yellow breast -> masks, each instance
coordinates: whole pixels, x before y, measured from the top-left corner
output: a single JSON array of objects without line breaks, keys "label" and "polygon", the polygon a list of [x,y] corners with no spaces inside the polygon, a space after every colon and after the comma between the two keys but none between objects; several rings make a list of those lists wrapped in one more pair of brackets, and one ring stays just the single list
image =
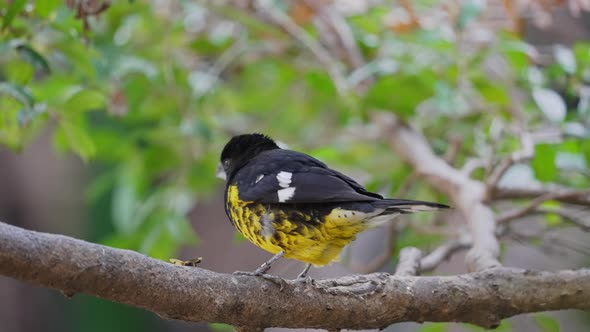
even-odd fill
[{"label": "yellow breast", "polygon": [[284,250],[285,257],[294,259],[320,266],[325,265],[336,259],[343,247],[355,239],[355,235],[369,227],[365,223],[366,214],[354,211],[349,211],[336,207],[327,214],[322,215],[310,208],[296,210],[294,206],[283,204],[263,204],[240,200],[237,186],[229,185],[227,195],[227,212],[233,223],[240,233],[250,241],[261,248],[275,254]]}]

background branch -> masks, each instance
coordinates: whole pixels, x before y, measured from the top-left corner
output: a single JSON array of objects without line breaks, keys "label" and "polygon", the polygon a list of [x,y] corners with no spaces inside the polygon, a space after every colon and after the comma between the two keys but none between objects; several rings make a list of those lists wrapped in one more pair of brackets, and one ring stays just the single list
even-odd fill
[{"label": "background branch", "polygon": [[590,270],[564,271],[554,273],[504,268],[460,276],[431,277],[391,276],[384,274],[345,277],[333,280],[318,280],[312,283],[287,281],[284,290],[262,278],[222,274],[198,268],[177,266],[153,259],[132,251],[116,249],[63,236],[29,231],[0,222],[0,274],[60,290],[67,294],[85,293],[149,310],[165,318],[192,321],[221,322],[237,326],[243,331],[259,331],[262,327],[320,328],[333,330],[342,328],[357,329],[381,328],[396,322],[409,321],[446,321],[467,322],[486,327],[497,326],[501,319],[523,313],[548,310],[571,309],[590,310]]},{"label": "background branch", "polygon": [[407,247],[400,250],[399,260],[395,274],[398,276],[415,276],[420,270],[420,265],[422,254],[420,250],[414,247]]},{"label": "background branch", "polygon": [[461,250],[468,248],[472,243],[470,235],[463,235],[458,239],[452,240],[445,243],[440,246],[421,259],[420,266],[420,272],[426,272],[434,270],[437,267],[444,261],[448,259],[455,253]]},{"label": "background branch", "polygon": [[563,203],[567,203],[584,206],[590,206],[590,190],[581,190],[568,188],[555,185],[537,185],[531,184],[526,187],[512,186],[499,186],[493,190],[494,194],[490,199],[498,200],[501,199],[518,199],[535,198],[549,193],[554,194],[552,199]]},{"label": "background branch", "polygon": [[317,58],[318,62],[324,66],[331,77],[338,91],[342,94],[349,89],[347,81],[344,74],[338,66],[339,62],[337,58],[335,58],[319,43],[314,39],[308,35],[306,31],[293,22],[290,17],[280,11],[275,9],[270,1],[266,0],[255,0],[253,3],[259,12],[269,19],[270,22],[280,28],[311,51],[312,54]]},{"label": "background branch", "polygon": [[383,131],[389,137],[390,143],[399,156],[408,162],[415,170],[420,175],[434,187],[450,196],[455,208],[461,212],[468,224],[474,244],[466,256],[466,262],[469,269],[473,271],[497,267],[501,265],[497,258],[499,254],[499,244],[495,234],[495,219],[491,208],[484,203],[486,195],[485,185],[481,182],[472,179],[460,171],[447,164],[442,158],[435,155],[423,136],[400,122],[393,116],[382,114],[375,122],[384,126]]}]

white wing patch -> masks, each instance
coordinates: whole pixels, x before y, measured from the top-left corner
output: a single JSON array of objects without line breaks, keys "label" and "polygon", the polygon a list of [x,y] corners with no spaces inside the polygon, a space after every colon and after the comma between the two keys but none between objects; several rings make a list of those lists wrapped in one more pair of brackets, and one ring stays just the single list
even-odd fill
[{"label": "white wing patch", "polygon": [[257,178],[256,177],[255,184],[261,181],[264,176],[264,174],[260,174]]},{"label": "white wing patch", "polygon": [[287,188],[290,186],[292,179],[292,174],[293,173],[282,171],[278,173],[276,177],[278,182],[279,186],[283,188]]},{"label": "white wing patch", "polygon": [[278,197],[278,201],[281,202],[285,202],[292,198],[294,195],[296,187],[289,187],[287,188],[281,189],[277,191]]}]

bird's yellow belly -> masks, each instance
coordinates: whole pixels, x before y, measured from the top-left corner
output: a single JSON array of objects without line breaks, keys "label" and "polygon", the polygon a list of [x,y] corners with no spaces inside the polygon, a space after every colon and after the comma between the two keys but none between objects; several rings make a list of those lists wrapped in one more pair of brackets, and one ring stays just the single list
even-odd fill
[{"label": "bird's yellow belly", "polygon": [[241,201],[238,197],[237,190],[233,185],[228,188],[228,196],[227,211],[235,226],[241,234],[257,246],[274,254],[283,251],[285,257],[294,259],[320,266],[328,264],[337,258],[343,247],[355,239],[357,234],[367,228],[364,222],[366,216],[362,213],[343,210],[339,208],[332,209],[328,214],[321,216],[309,211],[300,211],[286,205],[274,206]]}]

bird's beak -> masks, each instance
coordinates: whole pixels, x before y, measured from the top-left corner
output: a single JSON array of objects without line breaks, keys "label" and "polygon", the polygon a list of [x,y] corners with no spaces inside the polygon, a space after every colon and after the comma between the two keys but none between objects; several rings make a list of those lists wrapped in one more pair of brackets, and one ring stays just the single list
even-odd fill
[{"label": "bird's beak", "polygon": [[227,175],[223,168],[223,166],[220,162],[216,170],[216,177],[225,181],[227,180]]}]

